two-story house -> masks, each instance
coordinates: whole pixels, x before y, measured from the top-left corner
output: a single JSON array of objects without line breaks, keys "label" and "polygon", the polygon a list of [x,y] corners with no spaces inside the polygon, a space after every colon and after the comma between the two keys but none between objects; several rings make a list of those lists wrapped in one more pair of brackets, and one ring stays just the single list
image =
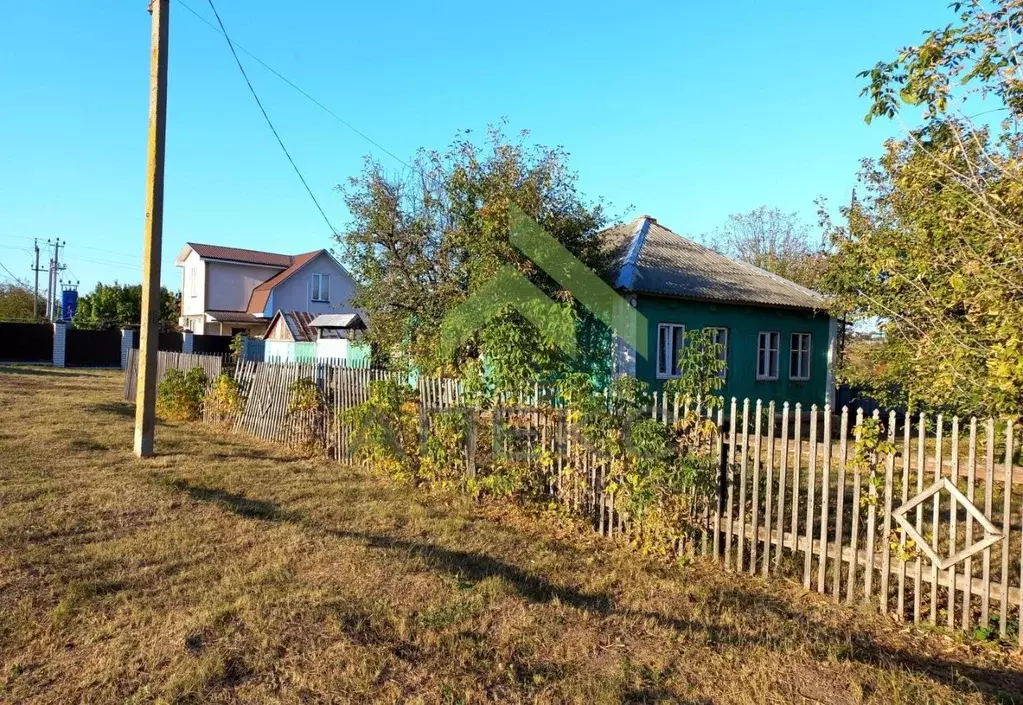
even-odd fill
[{"label": "two-story house", "polygon": [[344,267],[325,249],[296,255],[290,255],[188,242],[174,261],[182,270],[182,302],[179,326],[198,334],[231,335],[243,332],[253,337],[262,335],[276,311],[299,311],[314,314],[355,312],[350,303],[355,290],[355,283]]}]

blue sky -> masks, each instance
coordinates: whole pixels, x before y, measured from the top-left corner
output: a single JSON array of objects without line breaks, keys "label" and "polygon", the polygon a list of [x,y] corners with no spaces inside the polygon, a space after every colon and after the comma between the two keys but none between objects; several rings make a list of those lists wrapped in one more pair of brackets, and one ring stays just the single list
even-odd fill
[{"label": "blue sky", "polygon": [[[824,195],[835,205],[848,199],[860,158],[877,155],[885,138],[903,130],[898,123],[863,124],[866,106],[855,74],[950,19],[944,1],[669,3],[347,3],[324,1],[218,0],[218,8],[232,37],[397,156],[408,158],[420,146],[443,148],[461,127],[482,133],[487,124],[507,116],[509,130],[530,129],[534,141],[565,146],[587,197],[607,197],[625,217],[647,212],[678,232],[691,235],[714,229],[731,214],[766,204],[815,219],[814,198]],[[150,20],[146,0],[55,1],[7,3],[0,32],[0,263],[28,281],[32,237],[66,239],[68,275],[89,291],[97,281],[139,282],[141,269]],[[174,0],[172,13],[163,282],[174,290],[181,286],[173,258],[187,240],[295,253],[332,245],[329,231],[279,149],[243,82],[223,40]],[[334,186],[358,172],[367,153],[400,172],[401,166],[242,54],[250,76],[283,138],[332,221],[340,228],[348,217]],[[185,0],[196,12],[213,19],[206,0]]]}]

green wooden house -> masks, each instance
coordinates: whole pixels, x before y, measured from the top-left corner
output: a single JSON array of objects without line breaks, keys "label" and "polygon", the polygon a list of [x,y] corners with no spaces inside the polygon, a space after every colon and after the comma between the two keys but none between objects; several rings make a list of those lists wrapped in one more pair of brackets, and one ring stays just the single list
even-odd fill
[{"label": "green wooden house", "polygon": [[675,233],[647,215],[633,221],[605,231],[604,236],[616,255],[615,288],[647,319],[647,352],[644,356],[618,340],[615,353],[615,368],[649,383],[652,390],[659,390],[665,381],[677,375],[678,352],[685,330],[696,328],[712,329],[715,340],[721,344],[727,367],[721,394],[732,398],[822,405],[833,400],[837,321],[825,311],[822,295],[752,265],[736,261]]}]

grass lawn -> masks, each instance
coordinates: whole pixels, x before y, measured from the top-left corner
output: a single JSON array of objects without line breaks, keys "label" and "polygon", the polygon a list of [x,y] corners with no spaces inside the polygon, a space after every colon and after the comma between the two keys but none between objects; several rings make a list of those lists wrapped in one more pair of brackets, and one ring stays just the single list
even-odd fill
[{"label": "grass lawn", "polygon": [[288,454],[243,436],[219,435],[199,425],[159,425],[157,458],[142,462],[131,456],[132,409],[119,401],[121,375],[111,371],[0,368],[0,702],[548,702],[827,703],[1023,702],[1023,657],[941,632],[924,633],[861,610],[835,605],[792,584],[729,574],[708,563],[668,569],[567,519],[508,506],[477,506],[462,497],[407,488],[365,472]]}]

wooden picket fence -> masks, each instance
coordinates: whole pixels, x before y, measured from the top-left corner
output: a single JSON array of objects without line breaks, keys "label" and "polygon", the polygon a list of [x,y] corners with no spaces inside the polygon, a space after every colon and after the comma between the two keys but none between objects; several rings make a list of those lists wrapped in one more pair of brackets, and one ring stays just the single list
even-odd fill
[{"label": "wooden picket fence", "polygon": [[[872,413],[895,453],[884,453],[875,469],[853,462],[866,420],[862,411],[733,399],[708,414],[718,430],[712,452],[720,474],[715,492],[693,499],[691,524],[699,529],[678,551],[713,558],[727,570],[798,580],[804,587],[849,603],[868,603],[897,619],[986,632],[1023,643],[1020,627],[1023,599],[1023,471],[1015,465],[1018,427],[1010,420]],[[501,400],[484,412],[467,405],[458,380],[419,378],[417,384],[423,438],[429,434],[433,416],[454,411],[467,414],[471,430],[459,471],[473,476],[477,468],[475,429],[478,423],[493,428],[493,454],[526,466],[549,492],[552,500],[591,520],[596,531],[608,536],[631,536],[635,530],[616,504],[613,488],[614,463],[592,451],[554,390],[533,389]],[[336,362],[274,363],[241,361],[234,372],[245,404],[231,425],[235,430],[287,446],[308,444],[310,423],[317,428],[315,443],[337,462],[352,462],[351,430],[338,422],[344,411],[367,400],[372,381],[399,378],[390,371],[348,368]],[[313,379],[324,399],[320,417],[300,419],[288,411],[294,383],[300,379]],[[689,410],[679,399],[655,395],[648,413],[663,424],[674,424]]]},{"label": "wooden picket fence", "polygon": [[[225,359],[230,355],[214,355],[159,351],[157,361],[157,384],[164,379],[168,370],[173,369],[185,372],[196,367],[202,368],[209,380],[219,376],[225,367]],[[124,390],[124,401],[134,402],[136,397],[139,349],[133,349],[129,351],[125,369]]]}]

